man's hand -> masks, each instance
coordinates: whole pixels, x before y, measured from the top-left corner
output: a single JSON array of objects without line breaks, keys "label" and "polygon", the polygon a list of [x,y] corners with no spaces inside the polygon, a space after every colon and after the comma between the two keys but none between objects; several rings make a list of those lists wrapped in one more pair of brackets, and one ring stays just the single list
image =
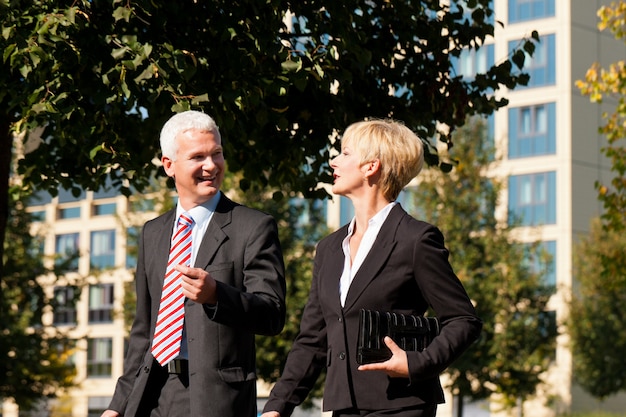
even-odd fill
[{"label": "man's hand", "polygon": [[182,277],[182,288],[184,296],[191,300],[201,304],[217,304],[216,283],[209,273],[202,269],[198,268],[192,268],[182,265],[178,265],[174,268],[183,274]]},{"label": "man's hand", "polygon": [[118,417],[120,414],[117,412],[113,410],[106,410],[102,413],[101,417]]},{"label": "man's hand", "polygon": [[278,412],[274,411],[269,411],[262,414],[261,417],[280,417],[280,414]]},{"label": "man's hand", "polygon": [[391,377],[399,377],[408,378],[409,376],[407,353],[399,347],[390,337],[386,336],[383,340],[392,353],[392,357],[388,360],[384,362],[368,364],[359,366],[357,370],[364,371],[382,371]]}]

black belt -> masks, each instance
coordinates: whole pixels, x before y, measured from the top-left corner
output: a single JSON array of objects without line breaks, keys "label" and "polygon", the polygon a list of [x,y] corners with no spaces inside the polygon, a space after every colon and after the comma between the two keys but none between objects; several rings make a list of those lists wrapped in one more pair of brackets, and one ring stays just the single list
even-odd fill
[{"label": "black belt", "polygon": [[188,360],[182,359],[175,359],[170,361],[167,365],[167,367],[168,373],[173,374],[188,374]]}]

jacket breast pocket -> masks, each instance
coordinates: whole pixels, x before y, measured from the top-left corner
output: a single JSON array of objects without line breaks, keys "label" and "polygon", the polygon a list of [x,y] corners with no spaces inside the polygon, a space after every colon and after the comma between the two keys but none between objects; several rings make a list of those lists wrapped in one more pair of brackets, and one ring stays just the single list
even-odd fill
[{"label": "jacket breast pocket", "polygon": [[227,263],[214,264],[208,265],[205,269],[210,275],[214,280],[222,282],[234,286],[235,282],[234,277],[234,266],[233,262],[225,262]]}]

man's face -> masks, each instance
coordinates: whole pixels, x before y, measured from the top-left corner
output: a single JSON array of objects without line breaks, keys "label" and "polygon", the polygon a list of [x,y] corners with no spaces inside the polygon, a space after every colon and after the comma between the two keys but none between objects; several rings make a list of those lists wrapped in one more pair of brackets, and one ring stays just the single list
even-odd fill
[{"label": "man's face", "polygon": [[225,163],[220,136],[212,132],[196,130],[189,130],[176,136],[178,147],[175,161],[167,157],[162,158],[163,165],[167,175],[174,178],[180,203],[186,210],[190,209],[207,201],[219,191],[224,178]]}]

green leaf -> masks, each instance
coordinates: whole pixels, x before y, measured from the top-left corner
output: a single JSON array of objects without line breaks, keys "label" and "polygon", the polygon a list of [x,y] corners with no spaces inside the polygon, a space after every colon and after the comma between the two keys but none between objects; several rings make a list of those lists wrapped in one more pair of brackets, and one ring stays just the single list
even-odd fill
[{"label": "green leaf", "polygon": [[298,71],[302,68],[302,64],[301,60],[294,60],[290,59],[281,63],[282,68],[287,71],[294,72]]},{"label": "green leaf", "polygon": [[131,11],[130,7],[120,6],[122,7],[117,7],[113,12],[113,18],[114,18],[116,22],[120,20],[125,20],[123,21],[129,22],[131,14]]},{"label": "green leaf", "polygon": [[2,37],[6,40],[8,40],[11,34],[15,28],[15,26],[3,26],[2,29]]},{"label": "green leaf", "polygon": [[520,50],[518,50],[512,55],[512,60],[518,68],[522,69],[523,68],[526,56],[524,52]]},{"label": "green leaf", "polygon": [[7,61],[11,55],[12,55],[15,50],[17,46],[15,43],[14,43],[6,46],[5,50],[3,52],[3,62],[7,62]]}]

